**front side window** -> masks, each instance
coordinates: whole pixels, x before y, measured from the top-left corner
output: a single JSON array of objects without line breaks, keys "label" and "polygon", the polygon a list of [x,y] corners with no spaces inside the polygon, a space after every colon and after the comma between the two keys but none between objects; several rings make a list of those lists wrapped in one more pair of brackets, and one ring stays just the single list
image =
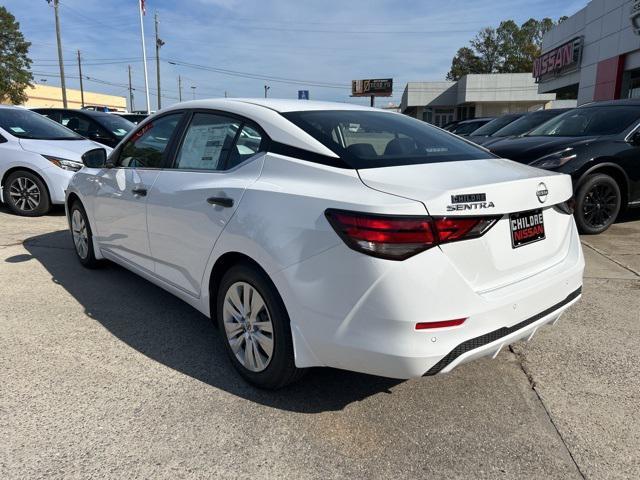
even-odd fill
[{"label": "front side window", "polygon": [[441,162],[495,158],[493,155],[484,150],[424,122],[404,115],[382,112],[350,110],[338,110],[334,111],[312,111],[286,112],[281,115],[311,135],[339,156],[348,167],[356,169]]},{"label": "front side window", "polygon": [[167,115],[147,123],[143,126],[126,142],[121,151],[118,162],[118,166],[122,167],[149,168],[159,168],[163,165],[164,153],[175,130],[182,117],[182,113],[176,113]]},{"label": "front side window", "polygon": [[237,120],[215,114],[195,113],[187,130],[183,142],[176,160],[175,168],[193,170],[223,170],[233,142],[241,122]]},{"label": "front side window", "polygon": [[541,125],[527,134],[529,136],[575,137],[588,136],[613,135],[620,134],[640,118],[640,109],[632,106],[594,106],[571,110]]},{"label": "front side window", "polygon": [[81,136],[40,114],[29,110],[18,108],[0,108],[0,127],[15,137],[23,139],[48,140],[83,140]]}]

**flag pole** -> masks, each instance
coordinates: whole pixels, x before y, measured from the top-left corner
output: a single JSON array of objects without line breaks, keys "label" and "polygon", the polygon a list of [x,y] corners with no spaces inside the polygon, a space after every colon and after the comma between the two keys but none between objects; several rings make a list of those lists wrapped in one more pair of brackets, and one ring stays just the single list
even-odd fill
[{"label": "flag pole", "polygon": [[138,0],[139,7],[141,34],[142,43],[143,61],[145,88],[147,110],[147,114],[151,114],[150,107],[150,103],[148,81],[147,62],[146,57],[146,53],[144,33],[143,14],[144,16],[144,0]]}]

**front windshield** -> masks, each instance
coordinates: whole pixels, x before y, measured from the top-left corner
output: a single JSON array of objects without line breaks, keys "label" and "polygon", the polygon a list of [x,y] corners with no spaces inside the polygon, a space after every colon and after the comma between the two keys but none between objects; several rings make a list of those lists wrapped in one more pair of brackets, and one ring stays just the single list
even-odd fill
[{"label": "front windshield", "polygon": [[122,138],[130,131],[135,127],[135,124],[124,118],[118,115],[112,114],[107,114],[99,116],[99,121],[103,126],[117,137]]},{"label": "front windshield", "polygon": [[640,109],[633,106],[612,105],[608,106],[596,106],[580,108],[569,111],[539,126],[527,134],[527,136],[537,136],[570,137],[612,135],[621,133],[640,118]]},{"label": "front windshield", "polygon": [[357,169],[466,160],[494,158],[492,154],[431,125],[404,115],[374,111],[344,110],[326,111],[303,111],[282,113],[283,116],[319,141],[338,155],[349,167]]},{"label": "front windshield", "polygon": [[22,139],[49,140],[82,140],[83,137],[52,120],[44,116],[26,109],[18,108],[0,108],[0,127],[15,137]]},{"label": "front windshield", "polygon": [[463,122],[455,126],[451,131],[457,135],[468,135],[475,132],[478,128],[484,125],[488,121],[482,120],[475,121]]},{"label": "front windshield", "polygon": [[473,136],[490,136],[512,122],[520,116],[518,115],[504,115],[487,123],[475,131],[473,132]]},{"label": "front windshield", "polygon": [[521,117],[495,132],[492,136],[497,137],[502,137],[523,135],[528,132],[559,114],[561,112],[556,112],[552,110],[546,110],[544,111],[534,112]]}]

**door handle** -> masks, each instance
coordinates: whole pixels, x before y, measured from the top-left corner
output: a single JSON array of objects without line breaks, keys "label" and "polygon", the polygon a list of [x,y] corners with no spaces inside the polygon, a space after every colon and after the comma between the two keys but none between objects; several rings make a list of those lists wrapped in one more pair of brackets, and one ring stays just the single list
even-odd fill
[{"label": "door handle", "polygon": [[146,196],[147,194],[147,189],[145,188],[135,188],[131,190],[133,194],[139,196]]},{"label": "door handle", "polygon": [[211,197],[207,199],[207,202],[212,205],[216,205],[221,206],[225,208],[229,208],[233,206],[234,202],[232,198],[226,197]]}]

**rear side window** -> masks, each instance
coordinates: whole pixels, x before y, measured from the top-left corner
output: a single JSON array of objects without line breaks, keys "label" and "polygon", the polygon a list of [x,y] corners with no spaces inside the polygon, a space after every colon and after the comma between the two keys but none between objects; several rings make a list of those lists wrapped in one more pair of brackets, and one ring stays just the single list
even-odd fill
[{"label": "rear side window", "polygon": [[383,112],[350,110],[342,110],[328,111],[315,111],[285,112],[283,116],[319,141],[339,156],[349,167],[358,169],[405,165],[491,158],[496,158],[484,150],[424,122],[402,115]]},{"label": "rear side window", "polygon": [[175,169],[204,170],[224,170],[225,162],[237,132],[240,127],[240,121],[216,114],[196,113],[193,118],[187,130],[175,164]]}]

